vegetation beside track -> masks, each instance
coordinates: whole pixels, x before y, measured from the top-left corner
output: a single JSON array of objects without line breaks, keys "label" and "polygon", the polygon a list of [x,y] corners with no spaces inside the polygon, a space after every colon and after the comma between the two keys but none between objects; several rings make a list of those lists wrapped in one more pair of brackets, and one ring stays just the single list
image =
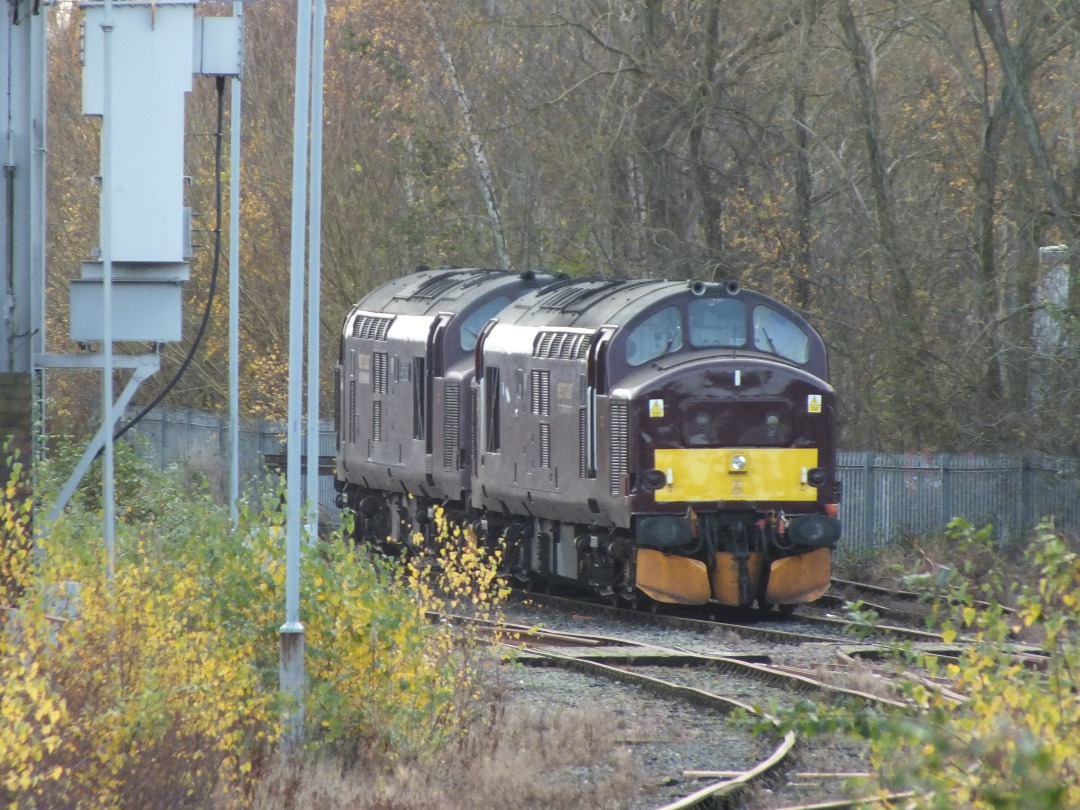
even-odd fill
[{"label": "vegetation beside track", "polygon": [[[176,471],[158,472],[118,444],[116,563],[111,583],[106,579],[99,499],[93,484],[81,491],[60,522],[45,529],[36,554],[31,550],[29,502],[15,500],[20,464],[2,491],[0,601],[5,607],[0,645],[0,803],[23,807],[245,807],[269,790],[267,777],[284,779],[295,794],[304,777],[278,769],[276,756],[282,701],[278,691],[278,629],[283,620],[284,565],[281,493],[271,493],[258,509],[243,509],[234,529],[227,513]],[[301,582],[307,675],[303,761],[331,755],[344,765],[366,762],[375,773],[406,764],[421,770],[491,713],[484,686],[488,656],[448,627],[431,624],[425,613],[461,599],[494,613],[505,596],[495,580],[496,559],[456,541],[440,553],[442,564],[422,570],[371,556],[338,539],[305,547]],[[49,492],[53,472],[40,464],[38,493]],[[368,794],[378,802],[375,779]]]},{"label": "vegetation beside track", "polygon": [[[786,724],[807,734],[832,734],[842,730],[866,739],[884,791],[913,790],[906,806],[914,808],[1008,808],[1018,810],[1051,810],[1080,807],[1080,659],[1080,557],[1073,546],[1048,523],[1041,525],[1025,551],[1023,565],[1009,568],[1030,571],[1027,581],[1005,576],[988,561],[997,557],[989,530],[978,531],[964,521],[953,521],[945,538],[956,565],[936,568],[937,588],[928,588],[928,596],[936,590],[946,597],[933,612],[948,643],[959,637],[969,641],[957,661],[943,663],[933,655],[918,656],[898,647],[896,661],[921,668],[969,699],[959,705],[923,683],[913,682],[906,691],[913,708],[887,712],[871,706],[824,707],[807,701],[785,717]],[[1043,649],[1046,667],[1028,668],[1014,637],[1019,636]],[[1015,614],[1002,610],[1002,603],[1015,605]],[[976,596],[990,604],[978,610]]]},{"label": "vegetation beside track", "polygon": [[[455,808],[454,794],[502,807],[494,791],[513,788],[514,807],[583,806],[573,780],[564,780],[559,796],[540,791],[536,762],[583,761],[573,724],[515,727],[488,685],[500,682],[490,658],[446,625],[432,625],[425,614],[460,599],[497,614],[503,595],[494,575],[495,563],[461,538],[442,550],[442,563],[422,570],[371,558],[339,540],[306,547],[302,581],[309,681],[304,756],[289,763],[278,758],[277,632],[283,614],[280,492],[241,516],[238,528],[187,477],[146,467],[123,448],[119,453],[117,483],[122,492],[115,575],[111,590],[105,582],[98,496],[92,482],[43,541],[44,561],[31,565],[28,503],[17,498],[17,479],[5,483],[0,501],[0,595],[6,605],[0,647],[0,803],[17,806],[303,807],[325,805],[317,796],[348,795],[354,807]],[[910,684],[907,711],[805,703],[784,722],[802,732],[850,731],[868,741],[883,791],[913,790],[912,807],[1080,807],[1079,689],[1080,557],[1049,525],[1041,527],[1024,560],[1001,574],[987,533],[958,522],[951,530],[949,560],[925,560],[941,587],[937,623],[943,634],[970,643],[958,661],[896,653],[898,661],[920,668],[969,698],[960,707],[918,680]],[[587,797],[589,806],[622,806],[636,788],[628,778],[604,789]],[[1031,669],[1015,650],[1014,635],[1046,650],[1046,666]],[[605,757],[603,730],[590,737],[588,757]],[[39,493],[47,491],[53,472],[42,466]],[[426,576],[451,571],[437,590]],[[513,748],[525,752],[514,765],[506,757]],[[993,608],[1004,601],[1016,609],[1013,614]]]}]

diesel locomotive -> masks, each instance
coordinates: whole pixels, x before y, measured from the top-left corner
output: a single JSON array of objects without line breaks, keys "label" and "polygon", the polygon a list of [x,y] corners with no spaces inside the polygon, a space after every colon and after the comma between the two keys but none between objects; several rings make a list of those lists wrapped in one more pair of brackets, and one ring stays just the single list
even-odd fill
[{"label": "diesel locomotive", "polygon": [[409,548],[431,539],[438,510],[491,544],[502,543],[507,573],[525,581],[571,582],[617,601],[790,607],[817,599],[829,587],[832,552],[840,537],[834,390],[829,383],[826,350],[818,333],[798,314],[772,298],[731,284],[602,278],[574,279],[530,272],[519,275],[490,269],[421,269],[374,289],[353,308],[344,321],[337,374],[338,436],[336,483],[339,504],[355,511],[357,540]]}]

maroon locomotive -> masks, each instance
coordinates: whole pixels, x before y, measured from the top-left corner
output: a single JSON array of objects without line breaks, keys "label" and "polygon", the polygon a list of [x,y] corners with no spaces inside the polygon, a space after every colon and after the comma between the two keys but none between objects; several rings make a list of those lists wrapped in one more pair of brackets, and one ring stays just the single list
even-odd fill
[{"label": "maroon locomotive", "polygon": [[771,298],[728,284],[612,279],[569,279],[489,270],[422,270],[377,288],[350,313],[344,324],[339,372],[339,444],[337,482],[341,503],[356,510],[358,539],[405,544],[434,530],[432,516],[438,507],[492,541],[506,544],[509,571],[521,578],[570,581],[617,600],[701,604],[792,606],[817,599],[829,586],[832,550],[840,536],[834,400],[822,339],[797,313]]}]

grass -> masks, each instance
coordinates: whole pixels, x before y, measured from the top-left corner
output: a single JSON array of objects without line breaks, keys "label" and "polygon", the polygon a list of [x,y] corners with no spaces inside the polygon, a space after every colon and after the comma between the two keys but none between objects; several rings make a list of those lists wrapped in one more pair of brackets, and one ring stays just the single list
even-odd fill
[{"label": "grass", "polygon": [[485,697],[491,715],[468,730],[458,743],[435,753],[430,761],[398,762],[391,756],[347,762],[336,756],[277,763],[260,783],[252,806],[257,810],[287,807],[305,810],[473,810],[481,808],[526,810],[625,808],[641,790],[631,753],[615,741],[624,734],[623,722],[609,710],[594,708],[564,708],[557,711],[526,701],[517,700],[496,688]]},{"label": "grass", "polygon": [[[23,807],[364,808],[387,810],[478,808],[625,808],[638,788],[626,747],[612,742],[626,734],[625,722],[612,711],[596,707],[560,708],[508,686],[508,668],[490,646],[428,621],[426,611],[465,601],[482,614],[497,615],[503,592],[495,577],[497,558],[449,530],[435,566],[420,568],[375,559],[340,538],[305,549],[302,579],[308,685],[303,753],[284,761],[277,750],[283,704],[277,690],[277,632],[283,612],[282,499],[268,495],[261,511],[242,509],[239,527],[182,470],[158,472],[121,450],[117,470],[119,516],[115,578],[105,581],[100,530],[100,496],[92,479],[43,541],[42,563],[30,555],[29,506],[17,498],[17,468],[0,501],[0,603],[17,607],[7,622],[0,620],[0,805]],[[50,621],[49,595],[66,582],[78,582],[78,615],[63,623]],[[62,479],[62,471],[42,467],[41,480]]]}]

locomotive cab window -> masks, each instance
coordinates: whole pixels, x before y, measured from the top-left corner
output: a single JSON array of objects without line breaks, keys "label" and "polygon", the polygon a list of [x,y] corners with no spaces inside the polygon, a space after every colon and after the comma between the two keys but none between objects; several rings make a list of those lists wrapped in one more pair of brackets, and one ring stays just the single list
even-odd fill
[{"label": "locomotive cab window", "polygon": [[479,334],[487,322],[510,303],[511,299],[505,296],[499,296],[481,305],[464,320],[460,332],[460,346],[463,351],[470,352],[475,349]]},{"label": "locomotive cab window", "polygon": [[683,343],[681,315],[677,307],[667,307],[657,312],[635,327],[629,334],[626,344],[626,357],[628,365],[635,367],[667,354],[673,353],[682,349]]},{"label": "locomotive cab window", "polygon": [[692,301],[688,306],[689,326],[689,344],[697,348],[726,347],[743,347],[746,342],[746,311],[743,302],[728,298],[703,298]]},{"label": "locomotive cab window", "polygon": [[755,348],[781,357],[797,364],[805,364],[809,358],[809,338],[799,326],[774,309],[764,306],[757,306],[753,312],[753,332]]}]

